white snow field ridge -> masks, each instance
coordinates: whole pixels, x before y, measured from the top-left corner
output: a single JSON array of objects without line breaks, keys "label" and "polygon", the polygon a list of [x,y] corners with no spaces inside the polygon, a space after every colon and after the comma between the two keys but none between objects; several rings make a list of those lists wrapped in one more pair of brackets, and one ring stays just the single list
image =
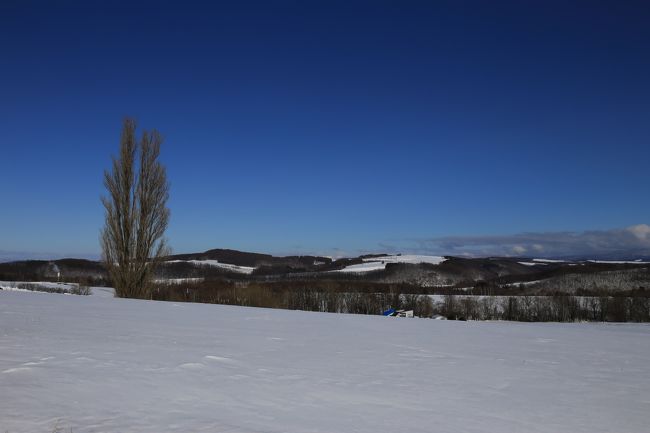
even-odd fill
[{"label": "white snow field ridge", "polygon": [[75,433],[190,432],[348,433],[415,432],[555,433],[647,432],[650,420],[650,326],[634,324],[532,324],[501,322],[462,322],[347,315],[198,304],[145,301],[86,296],[0,291],[0,431],[11,433],[50,433],[56,430]]},{"label": "white snow field ridge", "polygon": [[386,269],[385,268],[387,263],[409,263],[413,264],[426,263],[437,265],[447,260],[445,257],[438,256],[418,255],[390,255],[363,259],[364,263],[346,266],[345,268],[333,272],[345,272],[360,273]]},{"label": "white snow field ridge", "polygon": [[234,265],[232,264],[222,263],[216,260],[169,260],[164,263],[188,263],[192,264],[196,266],[209,266],[221,268],[234,272],[242,273],[247,274],[251,274],[255,269],[254,267],[250,267]]}]

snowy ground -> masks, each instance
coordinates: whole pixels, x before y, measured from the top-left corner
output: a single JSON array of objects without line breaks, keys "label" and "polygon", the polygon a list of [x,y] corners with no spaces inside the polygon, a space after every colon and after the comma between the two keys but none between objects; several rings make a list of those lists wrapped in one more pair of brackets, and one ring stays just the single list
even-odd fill
[{"label": "snowy ground", "polygon": [[[57,289],[65,291],[70,291],[74,288],[78,286],[76,283],[67,283],[45,282],[35,282],[13,281],[0,281],[0,290],[21,291],[36,291],[40,288],[49,289]],[[24,287],[29,287],[33,289],[31,290]]]},{"label": "snowy ground", "polygon": [[127,433],[134,432],[398,432],[590,432],[647,432],[650,421],[650,327],[645,325],[563,324],[530,324],[498,322],[460,322],[345,315],[196,304],[183,304],[117,299],[98,296],[76,296],[0,291],[0,432],[51,433],[57,424],[63,431]]}]

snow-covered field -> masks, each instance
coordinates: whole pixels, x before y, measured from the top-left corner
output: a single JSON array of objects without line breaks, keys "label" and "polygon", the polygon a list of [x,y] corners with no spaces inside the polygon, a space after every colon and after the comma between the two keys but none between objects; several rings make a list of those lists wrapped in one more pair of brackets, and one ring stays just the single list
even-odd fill
[{"label": "snow-covered field", "polygon": [[345,315],[196,304],[183,304],[82,296],[0,291],[0,432],[51,433],[57,425],[64,432],[275,432],[553,432],[647,432],[650,420],[650,327],[645,325],[563,324],[532,324],[497,322],[460,322]]},{"label": "snow-covered field", "polygon": [[650,264],[650,262],[646,261],[642,261],[641,259],[636,259],[638,260],[619,261],[621,260],[589,260],[587,261],[593,263],[606,264]]},{"label": "snow-covered field", "polygon": [[222,263],[216,260],[169,260],[164,263],[188,263],[192,264],[196,266],[209,266],[216,267],[235,272],[247,274],[251,274],[255,269],[254,267],[250,267],[234,265],[232,264]]},{"label": "snow-covered field", "polygon": [[35,291],[28,288],[36,289],[40,288],[49,289],[56,289],[66,291],[70,291],[78,285],[74,283],[39,282],[8,281],[0,281],[0,290],[21,291]]},{"label": "snow-covered field", "polygon": [[385,269],[387,263],[409,263],[413,264],[426,263],[437,265],[445,261],[445,257],[438,256],[416,255],[393,255],[391,256],[383,256],[363,259],[363,263],[348,266],[335,272],[346,272],[359,273],[368,272]]},{"label": "snow-covered field", "polygon": [[[77,283],[69,283],[63,282],[59,283],[49,282],[35,282],[13,281],[0,281],[0,291],[9,291],[35,293],[35,294],[44,293],[43,289],[57,289],[69,294],[79,287]],[[114,296],[114,289],[109,287],[90,287],[89,294],[95,296],[113,298]]]}]

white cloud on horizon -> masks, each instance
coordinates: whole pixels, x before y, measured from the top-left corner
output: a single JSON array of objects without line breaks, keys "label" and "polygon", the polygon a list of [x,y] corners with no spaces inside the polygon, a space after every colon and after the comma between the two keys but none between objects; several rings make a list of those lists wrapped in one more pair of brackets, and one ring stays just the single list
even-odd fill
[{"label": "white cloud on horizon", "polygon": [[404,251],[423,254],[470,256],[507,256],[562,257],[578,256],[589,257],[605,257],[610,256],[623,257],[646,256],[650,255],[650,224],[638,224],[621,229],[603,230],[593,230],[581,232],[533,232],[508,235],[466,236],[452,236],[406,240],[396,245],[381,244],[380,248],[391,252]]}]

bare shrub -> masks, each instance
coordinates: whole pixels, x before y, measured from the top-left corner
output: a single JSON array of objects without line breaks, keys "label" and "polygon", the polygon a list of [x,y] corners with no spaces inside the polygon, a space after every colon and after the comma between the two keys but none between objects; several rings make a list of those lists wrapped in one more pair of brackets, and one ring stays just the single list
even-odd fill
[{"label": "bare shrub", "polygon": [[80,295],[87,296],[91,294],[92,293],[92,289],[88,286],[87,285],[77,284],[72,287],[69,291],[69,293],[76,295]]}]

